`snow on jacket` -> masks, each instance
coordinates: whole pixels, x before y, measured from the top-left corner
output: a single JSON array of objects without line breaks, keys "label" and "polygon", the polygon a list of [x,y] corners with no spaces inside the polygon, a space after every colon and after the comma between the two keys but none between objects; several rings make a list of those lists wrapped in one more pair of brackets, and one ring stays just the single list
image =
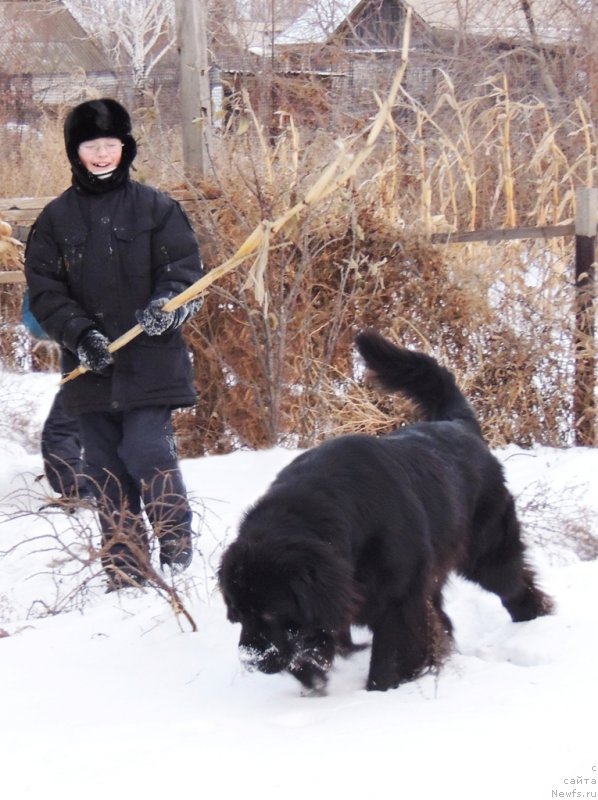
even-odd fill
[{"label": "snow on jacket", "polygon": [[[67,373],[78,366],[76,351],[79,342],[86,331],[96,327],[113,341],[136,324],[135,311],[144,308],[153,298],[177,294],[199,279],[203,273],[198,243],[186,215],[176,201],[153,188],[128,179],[123,185],[103,194],[92,194],[73,186],[51,202],[42,210],[32,229],[26,249],[25,266],[31,311],[47,334],[61,345],[63,371]],[[114,354],[114,365],[108,377],[87,372],[64,385],[65,406],[72,412],[81,413],[99,410],[121,410],[150,405],[165,405],[174,408],[193,404],[196,399],[189,353],[179,330],[154,337],[141,334]]]}]

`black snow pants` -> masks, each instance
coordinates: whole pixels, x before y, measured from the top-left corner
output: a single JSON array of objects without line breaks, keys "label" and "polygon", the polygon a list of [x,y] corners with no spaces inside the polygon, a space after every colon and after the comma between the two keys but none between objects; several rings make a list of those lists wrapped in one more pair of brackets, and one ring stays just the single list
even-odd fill
[{"label": "black snow pants", "polygon": [[45,475],[52,489],[57,493],[65,497],[83,497],[89,495],[88,481],[83,474],[82,443],[78,418],[68,413],[64,406],[62,390],[58,390],[49,413],[43,425],[41,437],[41,448]]},{"label": "black snow pants", "polygon": [[169,564],[177,559],[181,549],[191,550],[191,512],[176,452],[170,407],[152,406],[123,411],[86,413],[79,416],[85,451],[85,470],[95,486],[100,524],[103,535],[103,564],[109,570],[110,564],[130,575],[142,575],[149,556],[149,539],[144,514],[159,545],[161,564]]}]

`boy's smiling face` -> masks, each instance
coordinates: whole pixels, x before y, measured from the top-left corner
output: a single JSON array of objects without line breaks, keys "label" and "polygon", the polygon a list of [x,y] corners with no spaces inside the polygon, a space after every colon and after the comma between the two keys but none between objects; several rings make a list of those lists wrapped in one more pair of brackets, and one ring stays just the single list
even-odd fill
[{"label": "boy's smiling face", "polygon": [[82,142],[79,146],[78,151],[79,159],[85,168],[91,173],[95,175],[99,175],[113,172],[118,166],[121,160],[123,144],[119,138],[105,137]]}]

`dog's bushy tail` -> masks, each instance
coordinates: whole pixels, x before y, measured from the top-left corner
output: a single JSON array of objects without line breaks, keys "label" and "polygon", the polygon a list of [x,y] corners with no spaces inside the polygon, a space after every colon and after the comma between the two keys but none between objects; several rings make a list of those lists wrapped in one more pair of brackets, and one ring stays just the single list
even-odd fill
[{"label": "dog's bushy tail", "polygon": [[451,372],[437,363],[435,359],[423,353],[398,347],[373,330],[367,330],[358,334],[355,341],[356,346],[365,363],[368,370],[379,385],[386,391],[393,393],[401,392],[414,402],[428,420],[464,421],[477,433],[481,436],[481,430],[473,409],[459,389]]}]

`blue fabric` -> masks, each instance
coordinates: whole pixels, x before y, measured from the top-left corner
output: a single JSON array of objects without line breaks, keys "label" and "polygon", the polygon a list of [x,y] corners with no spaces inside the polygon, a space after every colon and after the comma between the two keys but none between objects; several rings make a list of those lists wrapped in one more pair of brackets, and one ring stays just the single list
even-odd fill
[{"label": "blue fabric", "polygon": [[28,289],[25,289],[22,305],[21,319],[23,324],[32,336],[38,339],[47,339],[49,338],[39,324],[37,320],[32,314],[29,303],[29,294]]}]

